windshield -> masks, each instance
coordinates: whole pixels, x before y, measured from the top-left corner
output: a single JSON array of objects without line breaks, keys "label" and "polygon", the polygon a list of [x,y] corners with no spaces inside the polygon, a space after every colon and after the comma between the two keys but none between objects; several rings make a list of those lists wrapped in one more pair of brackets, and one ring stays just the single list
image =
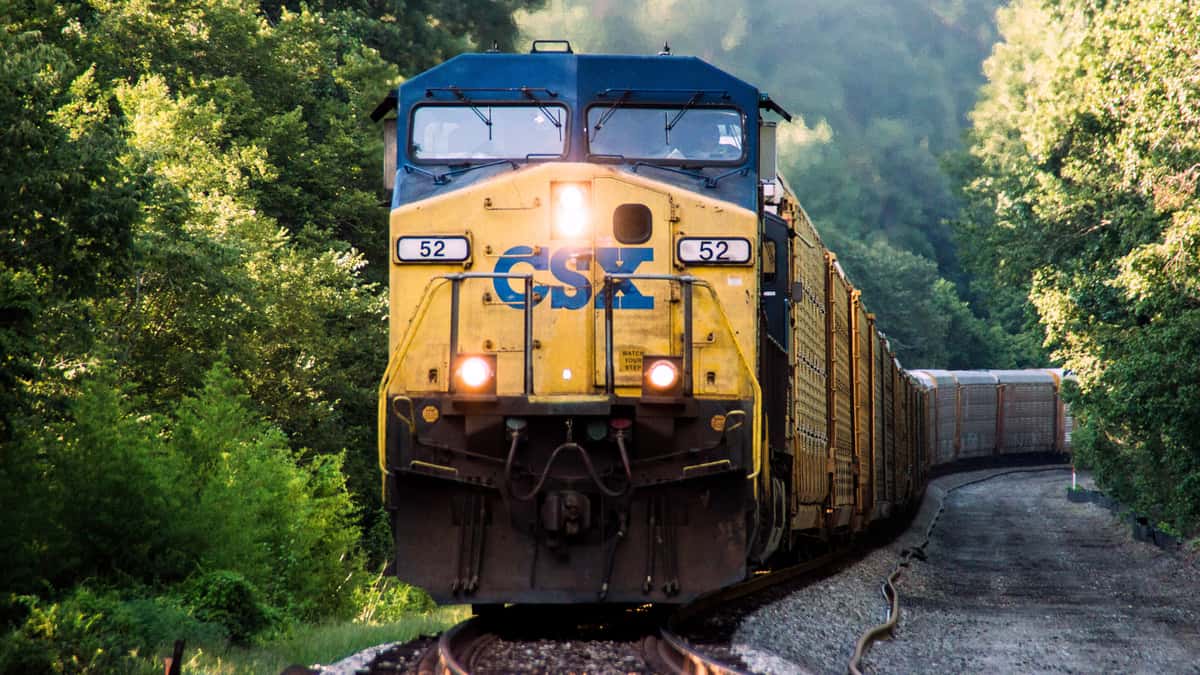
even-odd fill
[{"label": "windshield", "polygon": [[417,160],[459,162],[476,159],[523,159],[531,155],[562,156],[564,149],[566,110],[559,106],[517,105],[493,105],[476,103],[460,105],[426,105],[415,109],[412,119],[410,143],[413,158]]},{"label": "windshield", "polygon": [[736,162],[743,157],[742,116],[738,110],[730,108],[593,106],[588,111],[589,152],[598,155],[619,155],[629,159],[648,159],[704,162]]}]

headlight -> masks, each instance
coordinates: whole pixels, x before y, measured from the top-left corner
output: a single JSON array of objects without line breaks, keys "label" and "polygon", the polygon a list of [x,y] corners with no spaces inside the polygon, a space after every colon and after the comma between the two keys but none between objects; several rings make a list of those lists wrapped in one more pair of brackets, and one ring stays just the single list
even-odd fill
[{"label": "headlight", "polygon": [[678,372],[674,365],[669,362],[664,361],[660,361],[653,364],[647,373],[647,379],[652,386],[657,389],[667,389],[674,385],[678,377]]},{"label": "headlight", "polygon": [[460,356],[457,361],[453,372],[456,388],[467,393],[481,393],[488,394],[495,393],[495,355],[473,355],[471,356]]},{"label": "headlight", "polygon": [[590,203],[588,186],[584,184],[568,183],[559,183],[552,185],[552,198],[554,213],[554,226],[556,238],[575,239],[581,238],[587,235],[590,222]]},{"label": "headlight", "polygon": [[677,357],[654,357],[646,356],[643,361],[643,369],[644,395],[677,397],[681,395],[682,389],[681,359]]}]

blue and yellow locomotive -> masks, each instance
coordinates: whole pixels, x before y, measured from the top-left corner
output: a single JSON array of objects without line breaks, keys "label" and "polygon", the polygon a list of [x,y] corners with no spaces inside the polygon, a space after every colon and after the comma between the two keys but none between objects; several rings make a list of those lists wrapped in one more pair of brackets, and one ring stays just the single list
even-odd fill
[{"label": "blue and yellow locomotive", "polygon": [[[531,54],[464,54],[405,82],[376,114],[396,113],[388,174],[394,176],[390,221],[390,357],[380,390],[380,463],[395,535],[397,576],[428,590],[441,603],[679,602],[743,579],[751,567],[808,539],[863,526],[888,506],[874,494],[872,463],[902,420],[916,421],[915,392],[784,181],[775,174],[774,125],[766,111],[791,119],[765,93],[699,59],[674,56],[583,55],[537,42]],[[921,481],[914,435],[901,470],[908,500]],[[909,387],[886,398],[891,426],[884,428],[882,375],[891,387]]]}]

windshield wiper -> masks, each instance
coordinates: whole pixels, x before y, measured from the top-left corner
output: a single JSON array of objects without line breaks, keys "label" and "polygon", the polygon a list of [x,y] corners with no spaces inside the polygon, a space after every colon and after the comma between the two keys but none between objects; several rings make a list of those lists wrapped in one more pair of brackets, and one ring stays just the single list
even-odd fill
[{"label": "windshield wiper", "polygon": [[670,145],[670,132],[690,108],[697,103],[704,93],[704,90],[697,90],[670,121],[665,124],[664,132],[665,134],[665,144]]},{"label": "windshield wiper", "polygon": [[559,140],[562,141],[562,124],[561,117],[558,116],[539,99],[535,96],[532,89],[528,87],[520,87],[521,93],[537,104],[538,108],[555,127],[559,133]]},{"label": "windshield wiper", "polygon": [[631,90],[626,90],[616,102],[603,113],[594,126],[592,136],[593,141],[596,134],[611,117],[615,112],[619,108],[627,101],[631,94]]},{"label": "windshield wiper", "polygon": [[489,106],[489,112],[486,116],[463,91],[455,87],[448,88],[457,98],[460,102],[464,103],[471,108],[472,112],[487,126],[488,132],[488,142],[493,140],[492,134],[493,124],[491,118],[491,109]]},{"label": "windshield wiper", "polygon": [[439,174],[407,163],[402,167],[407,174],[416,173],[429,177],[435,185],[444,185],[450,182],[450,178],[479,169],[506,164],[511,165],[514,171],[518,169],[519,165],[516,161],[509,159],[500,159],[480,164],[462,164],[448,165],[460,167]]}]

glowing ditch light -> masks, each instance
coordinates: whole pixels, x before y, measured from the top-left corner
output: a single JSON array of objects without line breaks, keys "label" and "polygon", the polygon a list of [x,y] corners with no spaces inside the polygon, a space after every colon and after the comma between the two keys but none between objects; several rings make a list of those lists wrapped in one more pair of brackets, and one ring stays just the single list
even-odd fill
[{"label": "glowing ditch light", "polygon": [[464,356],[459,358],[454,373],[456,382],[462,390],[472,393],[494,393],[495,387],[495,364],[494,357],[486,356]]},{"label": "glowing ditch light", "polygon": [[659,401],[666,402],[677,401],[683,394],[683,365],[681,357],[661,355],[645,355],[642,360],[643,400],[649,402]]},{"label": "glowing ditch light", "polygon": [[662,390],[671,388],[678,380],[678,371],[676,367],[673,363],[666,361],[658,361],[651,365],[647,373],[647,380],[654,388]]},{"label": "glowing ditch light", "polygon": [[587,186],[581,184],[562,183],[552,186],[552,199],[554,206],[554,223],[556,234],[559,238],[577,238],[586,236],[590,220],[589,196]]}]

